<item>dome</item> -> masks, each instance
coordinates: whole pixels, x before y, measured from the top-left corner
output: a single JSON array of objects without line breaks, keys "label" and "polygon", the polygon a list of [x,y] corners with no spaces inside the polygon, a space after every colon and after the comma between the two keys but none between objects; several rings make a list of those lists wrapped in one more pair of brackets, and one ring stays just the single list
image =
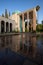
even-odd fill
[{"label": "dome", "polygon": [[18,13],[16,14],[22,13],[18,10],[15,10],[12,14]]}]

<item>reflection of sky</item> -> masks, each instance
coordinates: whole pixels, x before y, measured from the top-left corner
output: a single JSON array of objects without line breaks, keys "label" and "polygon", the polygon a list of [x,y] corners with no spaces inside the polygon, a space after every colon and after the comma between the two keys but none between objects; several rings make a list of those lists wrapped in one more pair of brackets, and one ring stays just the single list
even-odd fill
[{"label": "reflection of sky", "polygon": [[40,9],[38,13],[38,20],[40,24],[41,22],[41,21],[43,18],[43,0],[0,0],[0,15],[5,12],[4,11],[5,9],[9,9],[7,10],[11,12],[11,13],[15,11],[16,10],[18,10],[22,11],[30,9],[37,6],[38,4],[40,7]]}]

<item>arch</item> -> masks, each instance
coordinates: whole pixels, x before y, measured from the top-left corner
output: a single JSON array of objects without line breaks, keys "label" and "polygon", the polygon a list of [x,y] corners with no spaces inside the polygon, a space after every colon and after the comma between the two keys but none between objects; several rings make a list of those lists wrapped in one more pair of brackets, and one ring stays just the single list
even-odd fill
[{"label": "arch", "polygon": [[25,22],[25,32],[27,32],[27,22]]},{"label": "arch", "polygon": [[10,23],[6,22],[6,32],[9,32],[9,24]]},{"label": "arch", "polygon": [[12,23],[10,23],[10,32],[12,32]]},{"label": "arch", "polygon": [[4,33],[5,32],[4,27],[5,29],[5,22],[3,21],[1,21],[1,33]]}]

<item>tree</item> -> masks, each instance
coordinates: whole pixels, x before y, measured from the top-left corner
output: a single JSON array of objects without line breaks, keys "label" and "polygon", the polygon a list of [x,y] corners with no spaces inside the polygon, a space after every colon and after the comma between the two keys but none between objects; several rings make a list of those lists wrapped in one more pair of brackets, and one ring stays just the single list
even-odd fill
[{"label": "tree", "polygon": [[2,17],[4,17],[4,14],[2,12]]},{"label": "tree", "polygon": [[38,4],[36,7],[36,11],[37,11],[41,8],[40,7]]},{"label": "tree", "polygon": [[43,25],[43,21],[42,19],[42,23]]},{"label": "tree", "polygon": [[12,12],[12,14],[15,14],[15,12]]},{"label": "tree", "polygon": [[36,27],[36,30],[40,32],[42,32],[43,30],[43,26],[42,28],[43,25],[42,24],[38,24]]},{"label": "tree", "polygon": [[6,8],[5,11],[5,17],[8,18],[8,13]]},{"label": "tree", "polygon": [[10,17],[10,13],[9,11],[9,15]]},{"label": "tree", "polygon": [[43,29],[43,19],[41,23],[42,23],[42,31]]},{"label": "tree", "polygon": [[38,24],[38,20],[36,20],[36,24]]}]

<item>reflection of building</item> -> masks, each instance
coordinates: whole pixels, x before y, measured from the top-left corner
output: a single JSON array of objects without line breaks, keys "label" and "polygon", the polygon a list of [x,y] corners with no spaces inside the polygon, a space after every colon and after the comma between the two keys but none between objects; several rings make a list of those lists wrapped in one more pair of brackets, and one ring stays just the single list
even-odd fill
[{"label": "reflection of building", "polygon": [[4,36],[0,37],[0,48],[5,48],[9,47],[9,49],[12,45],[12,36],[5,36],[3,37]]},{"label": "reflection of building", "polygon": [[29,31],[36,31],[36,8],[33,8],[33,9],[22,12],[17,11],[12,15],[8,18],[10,19],[5,18],[0,16],[0,32],[10,32],[15,30],[21,32],[25,32],[26,30]]},{"label": "reflection of building", "polygon": [[[22,39],[21,44],[21,46],[19,51],[21,52],[19,53],[23,53],[21,54],[28,56],[26,57],[30,57],[33,58],[31,57],[35,58],[36,56],[37,51],[36,48],[37,48],[36,43],[36,37],[29,36],[25,35],[25,40],[22,36],[21,41]],[[23,42],[24,39],[24,44]],[[28,39],[28,40],[27,41],[27,39]]]}]

